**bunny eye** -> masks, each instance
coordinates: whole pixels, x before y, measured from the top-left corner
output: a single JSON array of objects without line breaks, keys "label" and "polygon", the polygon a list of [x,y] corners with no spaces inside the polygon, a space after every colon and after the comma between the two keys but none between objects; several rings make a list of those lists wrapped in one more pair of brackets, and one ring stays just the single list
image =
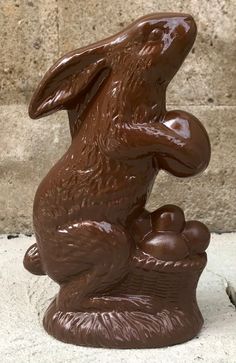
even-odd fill
[{"label": "bunny eye", "polygon": [[148,40],[153,41],[157,41],[161,39],[162,37],[162,33],[163,33],[161,29],[157,28],[156,28],[152,30],[149,35]]}]

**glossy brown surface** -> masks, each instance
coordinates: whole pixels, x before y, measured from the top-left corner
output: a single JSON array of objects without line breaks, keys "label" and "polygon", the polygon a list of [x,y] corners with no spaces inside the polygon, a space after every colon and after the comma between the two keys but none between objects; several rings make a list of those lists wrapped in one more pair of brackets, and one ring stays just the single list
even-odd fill
[{"label": "glossy brown surface", "polygon": [[184,213],[180,208],[170,205],[164,206],[151,214],[144,208],[158,170],[162,169],[178,177],[193,176],[204,170],[209,163],[210,147],[208,136],[200,121],[189,113],[179,110],[166,111],[166,88],[186,57],[194,42],[196,34],[196,26],[191,16],[183,14],[151,14],[138,20],[117,35],[65,55],[48,71],[38,87],[30,103],[29,113],[32,118],[38,118],[62,109],[67,109],[72,140],[70,147],[39,185],[34,201],[33,218],[36,242],[25,254],[24,266],[33,273],[46,274],[60,285],[59,293],[45,314],[44,328],[56,338],[73,344],[124,348],[159,347],[183,342],[196,335],[202,324],[202,317],[196,302],[195,292],[198,279],[206,263],[205,251],[209,242],[209,232],[203,224],[195,221],[185,222]]}]

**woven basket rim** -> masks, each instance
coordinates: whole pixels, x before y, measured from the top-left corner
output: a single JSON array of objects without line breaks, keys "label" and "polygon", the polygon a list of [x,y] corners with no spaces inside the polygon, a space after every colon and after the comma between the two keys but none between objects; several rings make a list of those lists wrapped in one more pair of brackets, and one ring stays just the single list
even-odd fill
[{"label": "woven basket rim", "polygon": [[187,270],[189,271],[195,270],[199,271],[203,270],[207,262],[207,255],[205,252],[201,254],[197,254],[178,261],[166,261],[160,260],[146,253],[139,249],[137,249],[135,254],[133,258],[132,264],[137,268],[148,270],[156,271],[161,272],[159,271],[168,272],[183,272]]}]

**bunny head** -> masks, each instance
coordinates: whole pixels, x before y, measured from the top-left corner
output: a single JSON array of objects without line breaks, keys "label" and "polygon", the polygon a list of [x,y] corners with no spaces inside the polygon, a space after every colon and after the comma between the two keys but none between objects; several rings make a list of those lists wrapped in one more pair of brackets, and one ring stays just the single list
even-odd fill
[{"label": "bunny head", "polygon": [[[65,109],[69,111],[69,118],[75,114],[78,120],[78,114],[85,114],[89,105],[108,78],[112,77],[113,85],[118,81],[123,82],[125,93],[138,86],[141,90],[143,80],[150,82],[165,88],[179,68],[191,48],[196,36],[196,26],[192,17],[188,15],[163,13],[165,14],[152,14],[141,18],[130,25],[124,30],[116,35],[94,44],[69,53],[57,61],[44,76],[33,96],[29,108],[29,114],[31,118],[37,118],[48,115],[58,110]],[[132,92],[137,94],[136,89]],[[112,95],[112,90],[108,93]]]},{"label": "bunny head", "polygon": [[116,35],[115,39],[111,43],[113,50],[112,57],[109,61],[116,73],[120,73],[125,79],[125,72],[129,73],[129,79],[133,76],[138,83],[139,78],[155,82],[160,85],[169,83],[180,67],[195,41],[197,30],[194,20],[190,15],[180,14],[159,13],[142,17],[133,23],[122,32]]},{"label": "bunny head", "polygon": [[[169,82],[179,68],[181,64],[191,48],[196,36],[196,26],[192,17],[188,15],[168,14],[154,14],[143,17],[139,19],[130,25],[124,30],[116,35],[84,48],[68,53],[53,65],[45,75],[43,79],[40,83],[31,101],[29,109],[29,114],[31,118],[38,118],[44,116],[61,109],[70,109],[71,104],[76,100],[81,103],[81,99],[84,99],[85,93],[87,98],[91,99],[104,81],[108,76],[111,70],[115,73],[124,70],[125,66],[129,71],[132,65],[135,65],[136,72],[142,72],[145,78],[145,71],[154,80],[160,82]],[[88,91],[91,95],[88,97]]]}]

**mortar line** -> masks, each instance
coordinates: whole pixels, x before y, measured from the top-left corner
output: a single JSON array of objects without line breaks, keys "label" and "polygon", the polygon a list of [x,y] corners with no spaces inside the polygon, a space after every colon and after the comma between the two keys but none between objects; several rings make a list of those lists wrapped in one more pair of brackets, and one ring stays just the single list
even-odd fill
[{"label": "mortar line", "polygon": [[57,36],[57,55],[59,58],[60,52],[60,31],[59,27],[60,29],[59,22],[59,11],[58,2],[59,1],[55,0],[56,2],[56,20]]},{"label": "mortar line", "polygon": [[[235,105],[226,105],[228,104],[222,105],[216,104],[212,106],[205,104],[177,104],[167,103],[167,107],[195,107],[210,108],[213,110],[217,108],[234,108],[236,107],[236,103]],[[22,105],[26,105],[29,103],[23,102],[18,102],[16,101],[12,103],[8,103],[0,104],[0,108],[3,107],[5,107],[17,105],[17,106]],[[59,35],[58,37],[58,53],[59,51]],[[28,90],[33,92],[33,89],[30,89]]]}]

